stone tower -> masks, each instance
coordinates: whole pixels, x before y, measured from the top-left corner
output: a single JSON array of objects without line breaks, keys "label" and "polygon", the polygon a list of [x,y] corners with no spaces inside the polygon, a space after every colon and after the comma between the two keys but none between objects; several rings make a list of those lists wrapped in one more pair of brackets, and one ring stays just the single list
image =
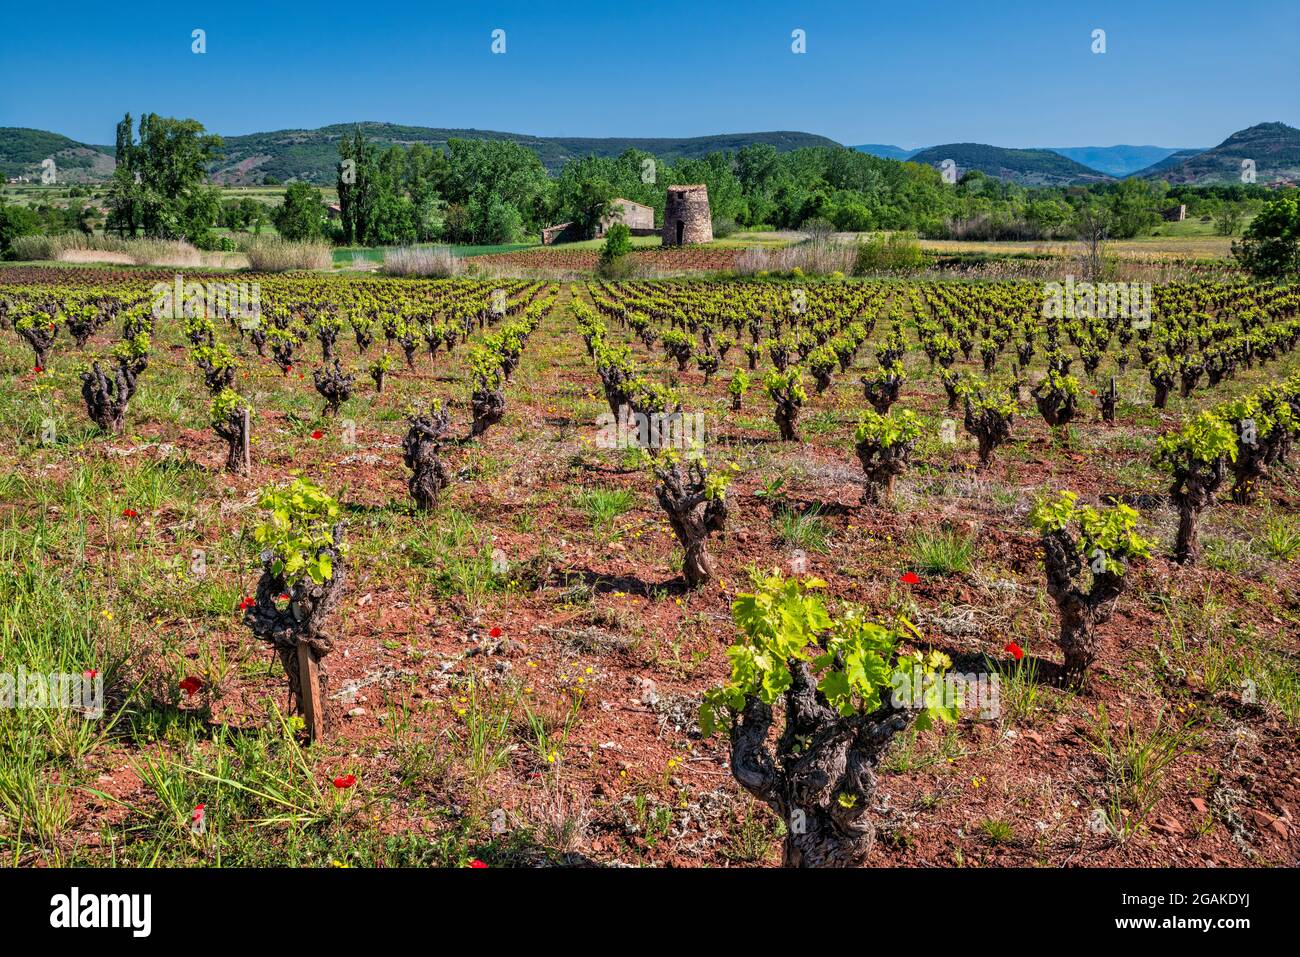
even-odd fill
[{"label": "stone tower", "polygon": [[672,185],[667,188],[663,230],[663,246],[710,243],[713,238],[710,209],[706,184]]}]

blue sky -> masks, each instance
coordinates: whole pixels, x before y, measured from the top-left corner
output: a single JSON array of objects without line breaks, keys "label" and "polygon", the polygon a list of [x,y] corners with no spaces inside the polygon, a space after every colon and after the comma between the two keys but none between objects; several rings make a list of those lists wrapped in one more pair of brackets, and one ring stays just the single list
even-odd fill
[{"label": "blue sky", "polygon": [[[907,147],[970,140],[1017,147],[1136,144],[1210,147],[1237,129],[1272,119],[1300,126],[1300,3],[1196,0],[1122,3],[1002,0],[784,3],[755,0],[722,3],[628,0],[607,3],[361,2],[231,4],[159,3],[144,1],[9,7],[0,30],[0,125],[50,129],[84,141],[111,144],[114,124],[124,112],[190,116],[225,135],[370,119],[442,127],[472,127],[547,135],[682,136],[781,129],[819,133],[848,144],[891,143]],[[191,30],[206,30],[207,53],[191,53]],[[506,54],[491,53],[491,32],[506,30]],[[1091,53],[1093,29],[1106,30],[1106,53]],[[806,30],[806,54],[791,52],[794,29]]]}]

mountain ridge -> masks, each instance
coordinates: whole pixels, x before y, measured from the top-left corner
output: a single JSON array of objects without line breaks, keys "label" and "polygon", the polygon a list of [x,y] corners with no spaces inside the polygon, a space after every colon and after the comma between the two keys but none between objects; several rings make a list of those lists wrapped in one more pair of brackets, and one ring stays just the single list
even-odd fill
[{"label": "mountain ridge", "polygon": [[990,176],[1028,186],[1059,186],[1106,181],[1114,178],[1049,149],[1013,149],[976,143],[953,143],[926,148],[912,155],[908,161],[927,164],[939,168],[948,160],[955,162],[959,176],[971,170],[978,170]]},{"label": "mountain ridge", "polygon": [[[224,155],[211,169],[212,181],[225,185],[254,185],[271,176],[278,180],[304,179],[321,185],[335,181],[339,138],[358,127],[381,148],[394,144],[424,143],[437,149],[453,138],[514,141],[534,151],[550,173],[557,172],[568,160],[587,155],[614,156],[635,147],[670,162],[766,142],[781,152],[812,146],[841,146],[834,139],[798,131],[769,131],[715,134],[695,137],[547,137],[491,130],[426,127],[360,120],[309,129],[289,129],[223,137]],[[80,143],[62,135],[42,130],[9,127],[0,129],[0,174],[39,176],[41,160],[53,155],[62,174],[61,153],[71,161],[66,181],[96,182],[109,178],[113,167],[112,148]]]},{"label": "mountain ridge", "polygon": [[1262,123],[1235,132],[1218,145],[1173,164],[1159,163],[1134,175],[1144,178],[1165,180],[1171,184],[1225,184],[1247,182],[1242,178],[1247,169],[1242,164],[1251,160],[1254,182],[1265,184],[1277,181],[1300,183],[1300,129],[1275,121]]},{"label": "mountain ridge", "polygon": [[[1118,144],[1111,146],[1045,147],[1027,147],[1021,148],[1033,151],[1046,150],[1069,158],[1095,171],[1119,178],[1134,175],[1151,168],[1175,154],[1190,156],[1204,151],[1206,147],[1192,148],[1179,148],[1148,145]],[[862,144],[850,148],[883,158],[907,161],[928,147],[904,149],[891,144]]]}]

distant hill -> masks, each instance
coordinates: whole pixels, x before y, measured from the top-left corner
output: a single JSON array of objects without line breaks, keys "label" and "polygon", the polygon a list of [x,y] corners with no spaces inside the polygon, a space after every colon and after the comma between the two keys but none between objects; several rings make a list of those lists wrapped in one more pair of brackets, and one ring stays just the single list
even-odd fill
[{"label": "distant hill", "polygon": [[1164,171],[1180,166],[1184,161],[1206,151],[1202,149],[1188,149],[1175,152],[1162,160],[1135,172],[1132,176],[1138,178],[1152,178]]},{"label": "distant hill", "polygon": [[[670,162],[723,150],[735,151],[750,144],[768,143],[783,153],[797,148],[839,146],[835,141],[818,135],[789,131],[725,134],[686,138],[612,138],[542,137],[488,130],[431,128],[374,122],[334,124],[314,130],[289,130],[224,137],[225,155],[211,170],[215,182],[231,185],[258,184],[269,175],[281,181],[300,179],[322,184],[335,182],[339,138],[359,126],[378,146],[420,143],[441,148],[450,138],[512,140],[536,152],[548,171],[557,172],[568,160],[588,155],[615,156],[633,147]],[[40,174],[40,161],[54,154],[62,179],[106,180],[113,170],[112,147],[89,147],[52,132],[0,127],[0,169],[8,176]],[[66,162],[69,176],[62,175]]]},{"label": "distant hill", "polygon": [[42,163],[47,157],[54,160],[58,183],[95,182],[107,179],[115,166],[111,148],[94,146],[77,142],[59,134],[33,129],[0,127],[0,176],[6,179],[25,175],[39,181],[42,170]]},{"label": "distant hill", "polygon": [[[1093,146],[1032,148],[1020,152],[1039,152],[1043,149],[1069,158],[1093,171],[1120,178],[1136,174],[1175,154],[1186,156],[1205,151],[1201,148],[1187,150],[1169,147],[1119,145],[1106,147]],[[908,150],[889,144],[865,144],[851,147],[858,151],[885,158],[903,161],[912,159],[925,150],[921,148]]]},{"label": "distant hill", "polygon": [[910,159],[920,149],[906,150],[893,145],[879,144],[865,144],[851,147],[852,149],[882,158],[904,161]]},{"label": "distant hill", "polygon": [[1050,147],[1051,151],[1061,154],[1091,169],[1121,178],[1133,175],[1165,160],[1172,155],[1191,155],[1204,151],[1204,148],[1188,149],[1154,146],[1117,145],[1106,147],[1085,146],[1079,147]]},{"label": "distant hill", "polygon": [[314,130],[294,130],[225,137],[225,158],[213,173],[216,181],[231,184],[256,183],[269,174],[283,181],[294,178],[323,183],[335,181],[339,139],[357,126],[377,145],[423,143],[439,149],[451,138],[468,139],[511,140],[535,151],[548,171],[556,172],[569,160],[589,155],[616,156],[630,148],[646,151],[666,161],[700,157],[719,150],[737,150],[750,144],[769,143],[782,152],[809,146],[838,146],[833,140],[816,135],[790,131],[726,134],[688,138],[610,138],[542,137],[488,130],[431,128],[372,122],[331,125]]},{"label": "distant hill", "polygon": [[972,169],[981,171],[988,175],[1030,186],[1056,186],[1104,181],[1110,178],[1106,174],[1090,168],[1056,152],[1045,149],[1011,149],[972,143],[959,143],[932,147],[919,151],[910,157],[910,161],[940,167],[945,160],[951,159],[957,164],[958,176]]},{"label": "distant hill", "polygon": [[1217,146],[1176,161],[1172,157],[1138,173],[1144,178],[1163,179],[1173,184],[1241,183],[1244,160],[1254,160],[1257,183],[1266,184],[1278,180],[1300,183],[1300,130],[1277,121],[1256,125],[1234,133]]}]

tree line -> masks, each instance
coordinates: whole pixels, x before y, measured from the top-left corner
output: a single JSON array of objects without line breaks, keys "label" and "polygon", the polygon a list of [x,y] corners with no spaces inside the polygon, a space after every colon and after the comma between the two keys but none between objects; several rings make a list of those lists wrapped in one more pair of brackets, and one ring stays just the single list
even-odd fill
[{"label": "tree line", "polygon": [[[621,197],[652,207],[661,223],[667,184],[706,183],[717,237],[737,228],[826,229],[845,231],[906,230],[926,237],[986,240],[1074,238],[1082,221],[1101,221],[1109,238],[1125,238],[1152,231],[1165,209],[1186,203],[1189,215],[1214,217],[1217,231],[1232,236],[1270,193],[1260,186],[1187,187],[1134,179],[1083,186],[1027,187],[971,171],[949,184],[934,167],[885,159],[841,147],[812,147],[780,153],[769,143],[669,163],[633,148],[616,157],[589,156],[572,160],[552,177],[532,150],[508,140],[450,140],[442,150],[423,144],[381,146],[368,140],[360,129],[340,137],[337,168],[338,217],[331,217],[320,188],[304,182],[288,183],[281,206],[270,208],[250,198],[222,201],[218,188],[210,184],[207,171],[220,155],[223,142],[195,120],[144,114],[135,126],[129,113],[116,127],[116,169],[107,189],[104,231],[121,235],[185,239],[205,249],[231,242],[215,233],[218,227],[256,232],[269,222],[288,240],[326,240],[345,245],[374,246],[412,243],[503,244],[532,239],[546,226],[570,221],[589,234],[614,198]],[[77,214],[39,222],[0,206],[0,233],[89,227]]]}]

